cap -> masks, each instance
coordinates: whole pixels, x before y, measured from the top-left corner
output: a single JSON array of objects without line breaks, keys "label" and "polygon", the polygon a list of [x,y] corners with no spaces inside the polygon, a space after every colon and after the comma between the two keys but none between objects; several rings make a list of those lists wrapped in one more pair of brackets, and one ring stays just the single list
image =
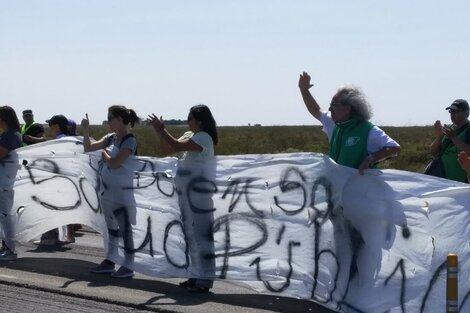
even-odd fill
[{"label": "cap", "polygon": [[32,115],[33,114],[32,110],[28,109],[24,110],[23,110],[22,114],[25,115]]},{"label": "cap", "polygon": [[75,121],[71,119],[68,119],[68,124],[67,124],[69,131],[70,135],[72,136],[76,136],[76,129],[77,125]]},{"label": "cap", "polygon": [[50,124],[48,125],[56,124],[63,125],[67,126],[68,125],[68,121],[66,117],[63,115],[55,115],[50,118],[51,119],[46,120],[46,123]]},{"label": "cap", "polygon": [[456,99],[448,108],[447,106],[446,110],[454,110],[469,111],[469,105],[467,101],[463,99]]}]

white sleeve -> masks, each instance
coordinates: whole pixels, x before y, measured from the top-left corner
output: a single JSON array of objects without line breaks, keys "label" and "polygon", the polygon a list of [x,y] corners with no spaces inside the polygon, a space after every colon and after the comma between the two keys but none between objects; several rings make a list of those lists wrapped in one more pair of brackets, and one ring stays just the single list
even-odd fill
[{"label": "white sleeve", "polygon": [[200,131],[192,136],[190,139],[204,150],[201,152],[205,152],[209,150],[210,146],[214,145],[213,144],[212,139],[206,132]]},{"label": "white sleeve", "polygon": [[320,117],[320,122],[321,122],[323,126],[322,131],[327,135],[329,143],[331,140],[332,134],[334,129],[336,125],[334,121],[333,121],[329,112],[320,112],[321,116]]},{"label": "white sleeve", "polygon": [[179,139],[178,137],[178,141],[186,141],[190,139],[194,135],[193,132],[189,131],[185,132]]},{"label": "white sleeve", "polygon": [[126,141],[121,142],[120,148],[119,149],[127,148],[127,149],[131,150],[131,154],[135,154],[137,147],[137,142],[135,137],[130,137],[125,140]]},{"label": "white sleeve", "polygon": [[369,133],[367,145],[368,154],[376,152],[385,147],[399,147],[400,145],[393,139],[386,134],[383,130],[376,126],[374,126],[370,131]]}]

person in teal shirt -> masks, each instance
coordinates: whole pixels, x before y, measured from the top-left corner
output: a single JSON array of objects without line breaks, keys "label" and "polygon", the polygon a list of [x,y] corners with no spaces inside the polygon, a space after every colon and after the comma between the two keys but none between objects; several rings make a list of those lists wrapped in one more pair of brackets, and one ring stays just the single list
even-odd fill
[{"label": "person in teal shirt", "polygon": [[369,122],[372,115],[370,106],[363,92],[358,88],[354,86],[346,86],[339,88],[337,92],[332,98],[328,112],[323,112],[318,104],[310,92],[311,85],[311,78],[305,71],[300,75],[299,82],[299,86],[303,100],[308,110],[315,118],[321,122],[323,126],[323,131],[327,134],[330,145],[329,155],[336,163],[346,166],[357,168],[362,176],[364,169],[373,167],[382,160],[395,156],[400,153],[401,149],[398,143],[387,135],[384,131]]},{"label": "person in teal shirt", "polygon": [[[434,131],[435,139],[430,147],[431,154],[436,158],[440,158],[443,169],[439,176],[449,179],[461,182],[467,182],[467,175],[465,170],[458,161],[458,154],[462,151],[467,154],[470,154],[470,124],[468,120],[469,112],[469,105],[467,101],[463,99],[456,99],[450,106],[446,108],[450,114],[452,124],[443,126],[438,119],[434,124]],[[432,172],[430,175],[434,175]]]}]

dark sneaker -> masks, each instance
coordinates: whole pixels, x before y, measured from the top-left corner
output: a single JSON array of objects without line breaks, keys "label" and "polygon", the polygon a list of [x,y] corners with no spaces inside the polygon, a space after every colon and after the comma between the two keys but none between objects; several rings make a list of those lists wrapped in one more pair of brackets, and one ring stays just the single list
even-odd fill
[{"label": "dark sneaker", "polygon": [[8,249],[4,249],[0,254],[0,261],[12,261],[17,259],[17,254]]},{"label": "dark sneaker", "polygon": [[116,272],[112,274],[112,277],[117,278],[129,278],[134,276],[134,271],[126,267],[122,266],[116,271]]},{"label": "dark sneaker", "polygon": [[47,238],[43,238],[39,240],[35,240],[34,239],[33,244],[43,246],[55,246],[60,244],[60,242],[56,239],[52,238],[52,239]]},{"label": "dark sneaker", "polygon": [[192,293],[209,293],[210,289],[209,287],[205,287],[197,286],[194,285],[192,286],[187,287],[187,290]]},{"label": "dark sneaker", "polygon": [[189,280],[185,280],[187,281],[181,282],[179,283],[179,287],[187,288],[193,286],[194,286],[194,281]]},{"label": "dark sneaker", "polygon": [[90,270],[93,273],[114,273],[114,268],[115,268],[114,264],[108,263],[104,261],[99,265],[95,267]]}]

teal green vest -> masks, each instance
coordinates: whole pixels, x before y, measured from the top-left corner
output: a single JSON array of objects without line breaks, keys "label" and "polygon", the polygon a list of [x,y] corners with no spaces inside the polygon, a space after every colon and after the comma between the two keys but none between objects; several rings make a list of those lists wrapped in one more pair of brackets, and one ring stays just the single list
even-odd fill
[{"label": "teal green vest", "polygon": [[[442,161],[445,171],[445,175],[447,179],[449,179],[461,182],[467,182],[467,176],[466,171],[462,168],[458,162],[458,154],[460,151],[452,142],[451,140],[444,136],[441,142],[441,157]],[[460,140],[466,143],[466,135],[469,126],[467,122],[466,129],[460,132],[457,136]]]},{"label": "teal green vest", "polygon": [[352,119],[346,122],[337,124],[335,125],[330,143],[330,157],[339,164],[350,167],[357,168],[368,154],[367,149],[367,141],[369,133],[373,126],[369,121],[359,121],[355,119]]}]

